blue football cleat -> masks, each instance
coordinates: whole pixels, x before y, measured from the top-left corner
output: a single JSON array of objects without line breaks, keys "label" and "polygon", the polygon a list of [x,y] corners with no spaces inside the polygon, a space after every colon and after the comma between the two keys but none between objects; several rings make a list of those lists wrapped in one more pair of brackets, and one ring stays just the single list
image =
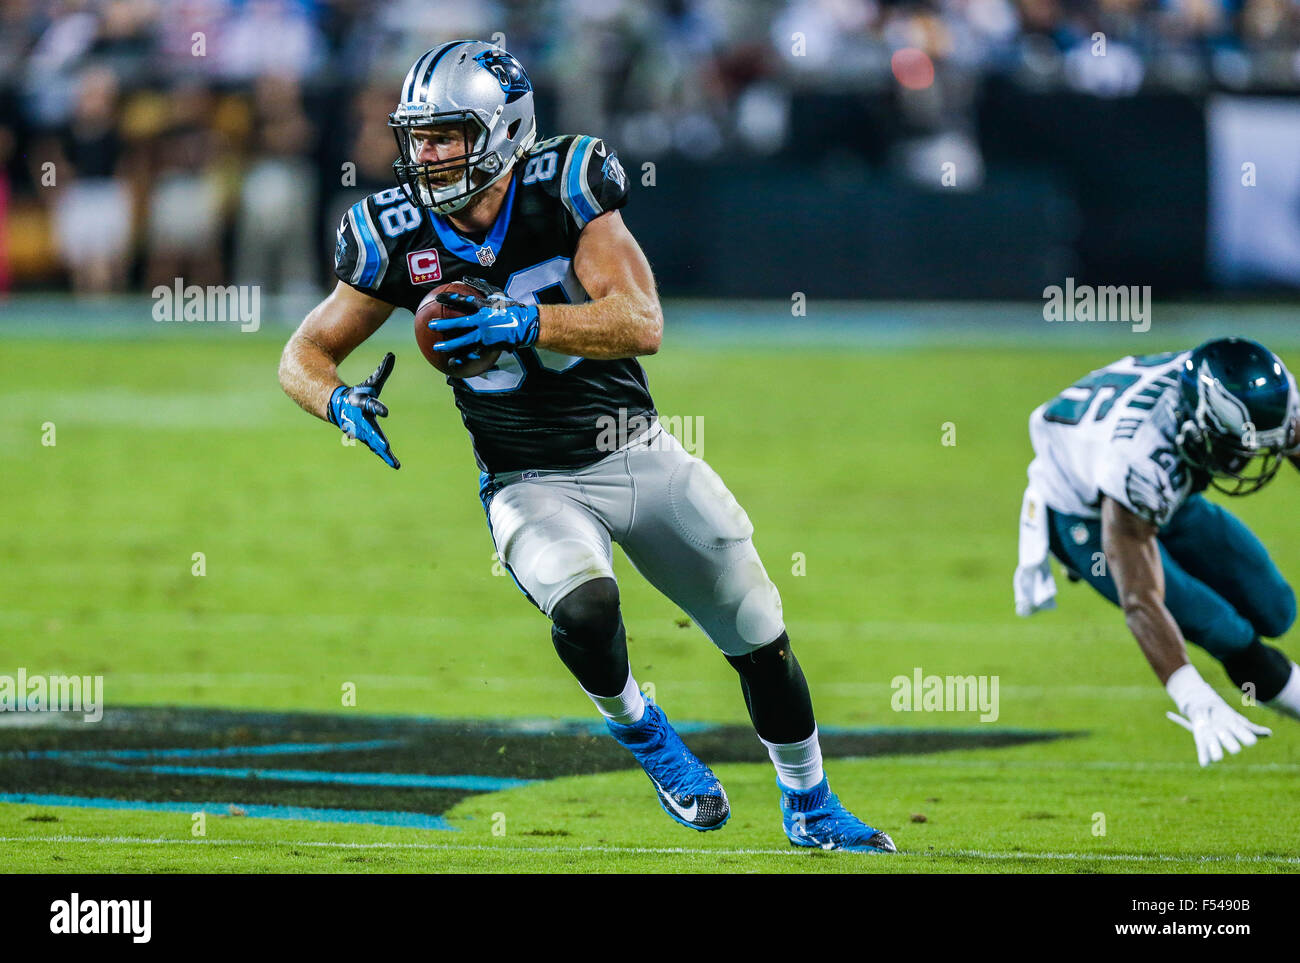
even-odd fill
[{"label": "blue football cleat", "polygon": [[891,838],[884,832],[867,825],[851,813],[830,790],[826,777],[816,787],[805,791],[792,790],[782,784],[778,777],[777,784],[782,794],[782,813],[784,830],[792,845],[857,852],[894,853],[898,851]]},{"label": "blue football cleat", "polygon": [[724,825],[730,814],[726,793],[714,773],[696,757],[683,742],[659,707],[647,699],[645,713],[640,721],[631,725],[622,725],[605,720],[614,739],[630,750],[647,774],[655,788],[661,806],[668,815],[682,825],[701,831],[718,829]]}]

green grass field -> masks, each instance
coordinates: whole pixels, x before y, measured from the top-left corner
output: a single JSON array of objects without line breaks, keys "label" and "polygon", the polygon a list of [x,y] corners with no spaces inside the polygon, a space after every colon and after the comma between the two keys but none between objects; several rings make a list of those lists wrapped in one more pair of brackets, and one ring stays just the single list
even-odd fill
[{"label": "green grass field", "polygon": [[[1060,609],[1025,621],[1014,617],[1010,586],[1032,408],[1087,371],[1122,354],[1184,347],[1180,334],[948,348],[862,343],[788,350],[775,343],[742,349],[719,337],[677,336],[671,326],[661,354],[645,362],[661,413],[703,418],[703,452],[749,512],[823,727],[1044,730],[1076,736],[1013,746],[830,759],[831,785],[866,820],[890,832],[903,852],[895,858],[792,851],[783,837],[771,767],[761,762],[720,763],[734,815],[722,832],[696,835],[666,819],[639,769],[570,775],[462,797],[445,814],[454,831],[215,814],[196,838],[188,812],[0,803],[0,869],[20,872],[717,871],[740,872],[1293,872],[1300,867],[1295,792],[1300,772],[1300,726],[1257,708],[1247,714],[1274,727],[1276,736],[1209,770],[1198,769],[1190,736],[1163,717],[1170,704],[1114,610],[1084,587],[1061,582]],[[0,535],[0,672],[103,674],[108,707],[177,706],[472,719],[593,719],[591,706],[553,654],[546,621],[494,567],[469,444],[445,386],[395,331],[399,362],[384,396],[393,413],[384,426],[404,467],[397,473],[292,405],[275,382],[284,329],[266,328],[254,335],[146,328],[138,337],[15,336],[4,339],[0,473],[6,519]],[[674,719],[733,724],[747,721],[734,674],[707,639],[618,559],[633,669]],[[924,673],[999,677],[999,718],[982,724],[975,713],[892,711],[890,679]],[[1300,575],[1300,477],[1290,470],[1266,492],[1232,506],[1261,536],[1286,574]],[[0,794],[23,785],[16,751],[50,745],[60,732],[0,722]],[[194,780],[155,778],[155,798],[206,802]],[[359,381],[379,358],[383,345],[364,345],[343,372]],[[1211,658],[1192,652],[1204,676],[1231,698],[1231,686]],[[944,422],[956,424],[956,446],[941,445]],[[41,445],[45,423],[55,424],[56,445]],[[344,684],[355,685],[356,707],[342,705]],[[96,796],[93,782],[65,794]]]}]

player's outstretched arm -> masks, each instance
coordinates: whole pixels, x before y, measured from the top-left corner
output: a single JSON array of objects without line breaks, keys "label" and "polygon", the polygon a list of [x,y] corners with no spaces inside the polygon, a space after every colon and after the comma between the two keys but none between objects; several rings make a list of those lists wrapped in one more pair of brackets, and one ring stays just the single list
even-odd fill
[{"label": "player's outstretched arm", "polygon": [[592,300],[578,305],[541,305],[537,346],[570,355],[594,359],[615,359],[654,354],[662,343],[663,316],[649,262],[617,211],[610,211],[587,223],[580,234],[573,262],[574,272]]},{"label": "player's outstretched arm", "polygon": [[332,293],[307,316],[287,344],[282,355],[279,372],[280,383],[285,392],[307,411],[337,426],[346,434],[361,441],[393,469],[401,468],[376,420],[389,412],[378,397],[394,365],[394,355],[388,352],[373,373],[359,385],[349,386],[340,380],[336,367],[384,322],[393,309],[391,305],[366,295],[340,282]]},{"label": "player's outstretched arm", "polygon": [[1200,765],[1221,760],[1225,751],[1235,754],[1244,746],[1254,745],[1258,737],[1272,734],[1268,728],[1257,726],[1229,706],[1188,661],[1181,632],[1164,603],[1165,579],[1157,536],[1157,527],[1109,497],[1102,497],[1102,543],[1127,624],[1152,667],[1182,714],[1166,713],[1169,718],[1193,733]]},{"label": "player's outstretched arm", "polygon": [[1180,630],[1164,603],[1164,574],[1155,525],[1132,512],[1115,500],[1103,496],[1101,515],[1102,525],[1102,546],[1124,612],[1126,623],[1162,684],[1166,683],[1172,674],[1189,661]]},{"label": "player's outstretched arm", "polygon": [[279,368],[279,380],[284,391],[305,410],[329,422],[329,403],[332,393],[344,383],[338,375],[337,366],[380,327],[392,312],[393,306],[381,300],[370,297],[342,282],[338,282],[333,292],[308,314],[285,346]]}]

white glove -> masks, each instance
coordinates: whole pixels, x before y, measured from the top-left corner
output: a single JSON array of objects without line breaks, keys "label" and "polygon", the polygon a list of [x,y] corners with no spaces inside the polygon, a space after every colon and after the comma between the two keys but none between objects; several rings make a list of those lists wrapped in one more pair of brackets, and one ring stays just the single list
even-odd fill
[{"label": "white glove", "polygon": [[1236,755],[1243,746],[1253,746],[1257,741],[1257,736],[1270,736],[1271,729],[1256,725],[1230,707],[1209,684],[1204,681],[1195,668],[1189,663],[1181,667],[1172,674],[1166,684],[1167,691],[1182,713],[1166,712],[1167,717],[1192,733],[1196,746],[1199,764],[1203,767],[1223,759],[1225,750]]}]

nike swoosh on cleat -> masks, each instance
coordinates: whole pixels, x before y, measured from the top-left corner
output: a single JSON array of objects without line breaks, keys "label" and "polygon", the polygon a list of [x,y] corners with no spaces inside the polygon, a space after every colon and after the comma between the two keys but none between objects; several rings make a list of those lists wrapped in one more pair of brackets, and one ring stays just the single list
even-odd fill
[{"label": "nike swoosh on cleat", "polygon": [[879,831],[868,840],[868,844],[883,852],[890,853],[897,853],[897,848],[891,837],[883,831]]},{"label": "nike swoosh on cleat", "polygon": [[698,801],[693,800],[690,808],[683,808],[658,782],[651,777],[652,781],[659,792],[661,796],[677,815],[688,822],[693,822],[698,812]]}]

